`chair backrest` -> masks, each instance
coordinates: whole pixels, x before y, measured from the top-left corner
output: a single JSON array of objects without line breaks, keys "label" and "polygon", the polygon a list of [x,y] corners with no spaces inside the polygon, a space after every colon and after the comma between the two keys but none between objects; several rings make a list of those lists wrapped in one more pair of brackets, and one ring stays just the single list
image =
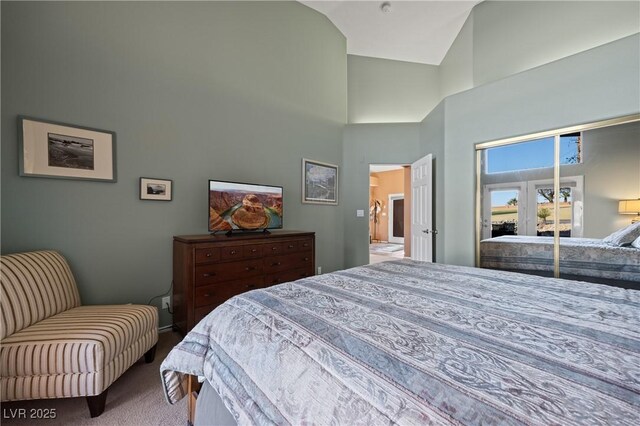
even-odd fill
[{"label": "chair backrest", "polygon": [[54,251],[34,251],[0,256],[0,273],[1,293],[0,303],[2,322],[0,332],[1,339],[46,318],[80,305],[80,299],[75,280],[67,262],[63,256]]}]

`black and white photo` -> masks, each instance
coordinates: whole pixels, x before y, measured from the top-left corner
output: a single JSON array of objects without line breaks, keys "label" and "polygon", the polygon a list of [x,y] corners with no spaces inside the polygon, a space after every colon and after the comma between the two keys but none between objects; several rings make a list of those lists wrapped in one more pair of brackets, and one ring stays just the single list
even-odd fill
[{"label": "black and white photo", "polygon": [[306,203],[338,205],[338,166],[313,160],[303,159],[302,174],[302,202]]},{"label": "black and white photo", "polygon": [[19,147],[19,176],[32,177],[93,180],[97,181],[116,182],[116,160],[115,151],[116,137],[115,132],[87,127],[22,116],[18,116]]},{"label": "black and white photo", "polygon": [[74,168],[79,169],[94,170],[94,141],[90,139],[52,133],[48,133],[48,162],[49,166],[55,167]]},{"label": "black and white photo", "polygon": [[141,177],[140,180],[140,200],[172,201],[172,181],[173,180]]}]

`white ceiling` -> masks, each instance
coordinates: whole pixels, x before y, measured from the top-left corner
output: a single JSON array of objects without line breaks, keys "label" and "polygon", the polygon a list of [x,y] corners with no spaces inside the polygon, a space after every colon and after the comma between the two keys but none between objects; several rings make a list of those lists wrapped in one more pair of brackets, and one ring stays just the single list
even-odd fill
[{"label": "white ceiling", "polygon": [[439,65],[456,37],[474,5],[480,2],[459,0],[439,1],[426,0],[416,1],[395,1],[389,0],[390,10],[386,13],[381,10],[382,0],[339,1],[331,0],[301,1],[300,2],[326,15],[347,39],[347,53],[357,55],[429,64]]}]

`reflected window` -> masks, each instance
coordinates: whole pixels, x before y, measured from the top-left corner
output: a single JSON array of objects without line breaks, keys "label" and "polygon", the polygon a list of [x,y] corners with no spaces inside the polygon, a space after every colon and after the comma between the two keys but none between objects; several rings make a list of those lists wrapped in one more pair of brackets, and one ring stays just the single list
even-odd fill
[{"label": "reflected window", "polygon": [[496,237],[506,235],[518,235],[518,201],[519,191],[515,190],[493,190],[491,193],[491,237]]},{"label": "reflected window", "polygon": [[[492,148],[486,150],[486,168],[485,172],[489,174],[511,172],[544,168],[552,168],[554,165],[554,138],[551,137],[532,141],[503,146]],[[582,138],[580,133],[574,133],[560,136],[560,165],[581,164],[583,159]]]},{"label": "reflected window", "polygon": [[557,223],[560,231],[560,237],[571,237],[573,225],[573,210],[572,189],[569,187],[560,188],[560,206],[559,221],[555,216],[554,204],[555,198],[554,188],[549,187],[538,187],[536,190],[536,197],[537,209],[536,214],[537,218],[536,233],[537,236],[553,236],[555,229]]}]

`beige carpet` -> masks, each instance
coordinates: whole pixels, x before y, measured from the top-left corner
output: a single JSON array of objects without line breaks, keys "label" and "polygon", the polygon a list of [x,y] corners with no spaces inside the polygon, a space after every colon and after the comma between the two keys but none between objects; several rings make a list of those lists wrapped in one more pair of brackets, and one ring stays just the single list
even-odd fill
[{"label": "beige carpet", "polygon": [[[155,425],[182,426],[186,424],[187,414],[186,397],[173,407],[165,401],[162,391],[159,372],[160,365],[172,347],[180,341],[180,336],[170,331],[160,333],[156,356],[153,364],[146,364],[140,360],[121,376],[109,389],[104,413],[96,418],[90,418],[85,398],[72,398],[48,400],[8,402],[2,404],[2,424],[21,425],[29,425],[40,424],[49,426],[60,425],[80,425],[103,426],[120,425],[127,426],[134,425],[138,426]],[[19,408],[25,408],[28,416],[31,409],[55,409],[56,419],[52,420],[16,419],[7,418]]]}]

